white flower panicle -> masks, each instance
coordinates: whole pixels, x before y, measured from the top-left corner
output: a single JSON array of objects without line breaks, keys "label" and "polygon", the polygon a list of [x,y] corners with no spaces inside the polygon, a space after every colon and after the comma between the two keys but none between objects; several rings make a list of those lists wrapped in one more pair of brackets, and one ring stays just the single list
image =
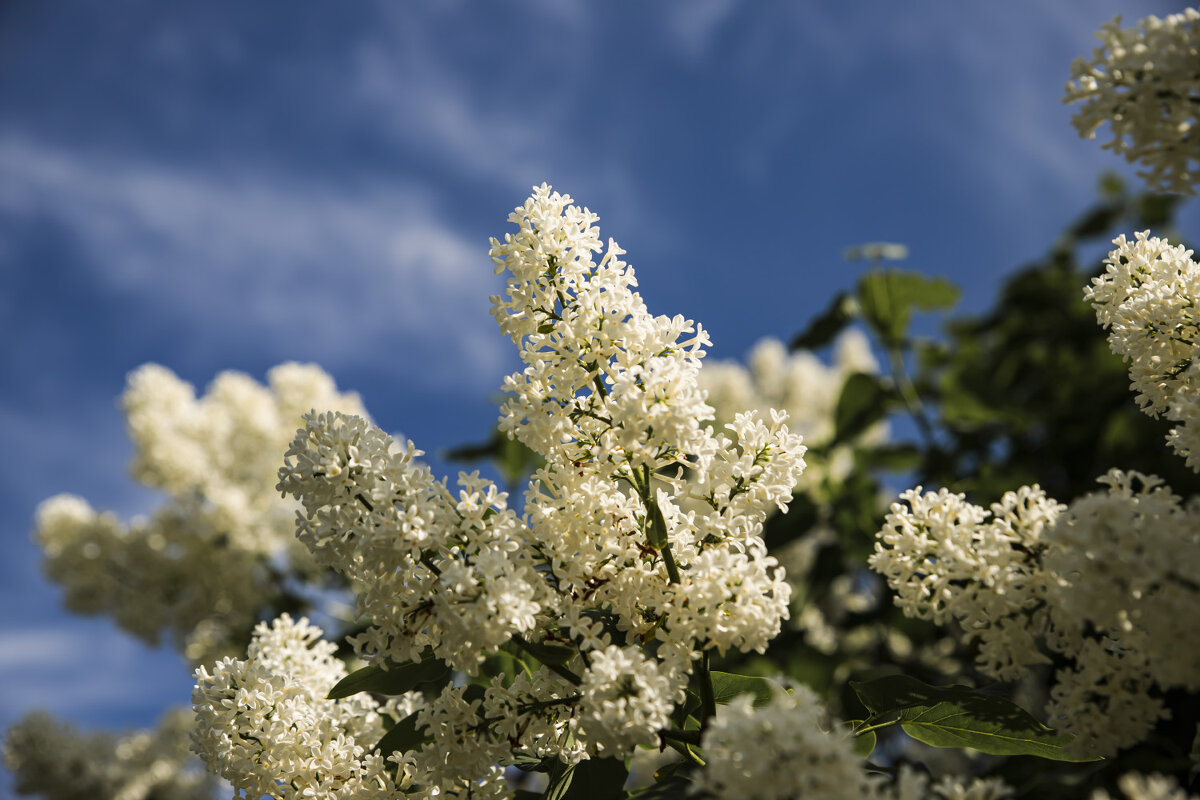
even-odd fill
[{"label": "white flower panicle", "polygon": [[1000,778],[975,778],[968,780],[956,775],[944,775],[930,786],[929,776],[907,765],[901,765],[898,772],[896,784],[887,791],[881,791],[878,797],[899,800],[1007,800],[1014,795],[1015,791]]},{"label": "white flower panicle", "polygon": [[472,671],[489,651],[533,627],[545,588],[519,538],[520,521],[506,506],[506,495],[476,473],[460,473],[457,498],[424,467],[413,460],[421,453],[409,442],[403,447],[361,417],[328,413],[308,415],[286,455],[286,463],[279,473],[279,489],[302,500],[305,512],[298,515],[299,535],[320,562],[349,577],[357,589],[359,612],[373,624],[356,642],[362,655],[370,660],[389,659],[401,662],[418,659],[426,646],[453,667]]},{"label": "white flower panicle", "polygon": [[36,514],[36,538],[43,551],[45,575],[63,587],[65,607],[81,614],[105,614],[126,632],[155,645],[166,635],[196,662],[226,651],[256,624],[258,611],[269,604],[277,591],[264,558],[229,545],[227,529],[214,520],[207,505],[188,497],[159,510],[150,520],[135,520],[128,526],[111,514],[96,512],[83,498],[62,494],[41,503]]},{"label": "white flower panicle", "polygon": [[1200,11],[1190,8],[1162,19],[1151,15],[1132,28],[1122,28],[1119,16],[1103,26],[1096,36],[1102,42],[1089,59],[1078,58],[1072,63],[1064,103],[1081,103],[1072,120],[1081,137],[1093,138],[1099,126],[1107,123],[1114,138],[1103,146],[1146,168],[1140,173],[1152,188],[1194,195],[1194,186],[1200,179],[1200,69]]},{"label": "white flower panicle", "polygon": [[287,800],[294,798],[393,798],[398,789],[385,758],[371,749],[384,733],[382,709],[369,695],[361,694],[338,700],[328,700],[325,695],[346,673],[343,663],[334,657],[335,645],[320,640],[321,631],[303,619],[294,622],[286,613],[270,625],[264,623],[257,627],[245,660],[226,658],[209,668],[198,668],[193,700],[197,723],[193,736],[193,748],[214,772],[231,783],[236,797],[251,800],[266,796]]},{"label": "white flower panicle", "polygon": [[150,518],[125,524],[112,515],[97,513],[82,499],[62,494],[45,502],[38,511],[35,537],[45,554],[45,572],[65,588],[68,607],[77,612],[111,615],[122,628],[152,643],[167,633],[193,662],[207,661],[229,651],[233,642],[243,642],[260,613],[280,591],[270,564],[286,560],[293,572],[305,576],[315,566],[294,535],[294,502],[283,500],[274,489],[277,461],[305,411],[315,407],[364,413],[356,394],[339,394],[331,378],[315,366],[290,363],[271,369],[265,387],[244,374],[228,372],[219,375],[204,396],[197,398],[193,388],[159,365],[145,365],[132,373],[121,401],[135,448],[132,473],[142,484],[168,492],[168,502]]},{"label": "white flower panicle", "polygon": [[[473,678],[473,685],[449,686],[420,710],[417,720],[432,742],[401,758],[412,785],[434,793],[500,791],[495,765],[514,752],[572,762],[600,755],[627,756],[636,745],[656,743],[702,649],[763,651],[788,614],[789,586],[760,536],[768,512],[786,508],[804,465],[801,439],[788,429],[786,413],[770,410],[735,415],[720,434],[699,422],[712,416],[697,380],[706,334],[684,318],[651,317],[634,289],[634,275],[611,240],[603,257],[594,215],[543,185],[510,217],[519,230],[492,244],[491,259],[510,274],[505,298],[493,298],[495,318],[521,349],[526,369],[506,379],[501,426],[547,460],[530,481],[522,517],[507,508],[507,496],[477,474],[460,474],[457,490],[432,477],[412,443],[399,444],[362,418],[340,413],[308,414],[287,452],[277,488],[302,502],[297,534],[316,560],[346,576],[358,592],[358,612],[370,624],[354,642],[360,655],[380,666],[432,655]],[[482,664],[501,647],[536,655],[554,650],[564,658],[506,682],[481,678]]]},{"label": "white flower panicle", "polygon": [[686,454],[697,452],[706,438],[698,422],[711,416],[696,381],[708,334],[684,317],[651,317],[638,293],[632,268],[619,258],[625,252],[610,238],[604,255],[597,263],[592,256],[602,250],[596,214],[573,205],[571,197],[553,192],[544,184],[508,218],[519,230],[505,235],[504,243],[492,238],[490,255],[498,272],[509,272],[505,297],[493,296],[493,312],[502,330],[519,346],[526,370],[506,378],[501,425],[553,465],[565,467],[573,462],[610,462],[615,469],[683,463]]},{"label": "white flower panicle", "polygon": [[831,731],[819,699],[807,686],[776,682],[770,703],[760,708],[754,708],[752,695],[744,694],[719,707],[701,740],[707,764],[696,776],[696,790],[714,798],[745,800],[845,800],[849,798],[874,798],[876,793],[864,767],[866,762],[855,752],[849,731]]},{"label": "white flower panicle", "polygon": [[628,753],[635,745],[656,743],[658,731],[667,726],[669,716],[676,702],[682,699],[682,686],[656,660],[646,657],[639,648],[610,645],[591,654],[591,663],[583,677],[579,708],[581,733],[602,752]]},{"label": "white flower panicle", "polygon": [[1097,481],[1107,488],[1076,499],[1050,534],[1044,566],[1054,577],[1048,597],[1057,629],[1070,630],[1071,623],[1090,625],[1148,660],[1149,676],[1162,687],[1182,687],[1192,691],[1200,690],[1199,652],[1191,643],[1200,642],[1200,593],[1194,577],[1200,573],[1200,509],[1194,504],[1185,505],[1158,477],[1113,469]]},{"label": "white flower panicle", "polygon": [[108,800],[149,800],[168,796],[177,800],[210,800],[216,796],[216,781],[202,770],[189,753],[189,732],[195,723],[189,710],[175,709],[165,715],[155,729],[118,736],[106,733],[84,734],[42,712],[28,714],[7,731],[3,744],[3,762],[15,778],[13,789],[19,795],[36,795],[49,800],[78,800],[82,798],[104,798]]},{"label": "white flower panicle", "polygon": [[1179,423],[1167,439],[1193,470],[1200,471],[1200,372],[1197,303],[1200,298],[1200,264],[1191,258],[1193,252],[1145,232],[1137,233],[1133,242],[1121,236],[1113,241],[1115,248],[1107,255],[1105,273],[1092,281],[1083,294],[1096,310],[1098,324],[1107,329],[1110,348],[1129,362],[1131,385],[1144,412],[1154,417],[1164,416]]},{"label": "white flower panicle", "polygon": [[869,565],[885,577],[896,595],[895,602],[907,615],[939,623],[959,622],[966,638],[980,640],[979,665],[984,672],[1006,681],[1021,676],[1029,665],[1048,661],[1035,642],[1036,621],[1045,617],[1035,612],[1043,605],[1047,581],[1039,565],[1045,531],[1065,509],[1035,485],[1005,494],[989,511],[968,502],[963,495],[943,490],[922,494],[920,486],[899,496],[908,506],[893,504],[881,530]]},{"label": "white flower panicle", "polygon": [[905,614],[942,624],[958,622],[966,638],[979,640],[979,668],[986,674],[1005,681],[1022,677],[1030,665],[1048,661],[1045,650],[1056,651],[1071,662],[1057,673],[1047,713],[1055,727],[1077,735],[1072,748],[1079,754],[1110,755],[1141,740],[1166,712],[1158,693],[1179,687],[1194,692],[1200,685],[1196,642],[1200,640],[1200,594],[1193,578],[1200,566],[1200,508],[1184,505],[1157,477],[1113,470],[1099,480],[1106,489],[1083,496],[1064,508],[1034,485],[1008,494],[988,512],[945,490],[922,495],[919,488],[901,496],[909,505],[894,504],[879,537],[870,565],[885,576]]}]

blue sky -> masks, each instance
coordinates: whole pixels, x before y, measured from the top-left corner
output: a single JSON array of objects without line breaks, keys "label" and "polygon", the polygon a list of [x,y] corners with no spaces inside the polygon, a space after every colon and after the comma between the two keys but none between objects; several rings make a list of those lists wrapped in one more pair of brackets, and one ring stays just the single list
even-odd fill
[{"label": "blue sky", "polygon": [[[485,437],[496,415],[491,396],[516,360],[488,314],[488,295],[499,289],[485,253],[531,185],[546,180],[601,215],[601,231],[625,247],[651,311],[697,318],[711,333],[714,357],[738,358],[761,336],[789,337],[857,274],[840,259],[845,246],[879,240],[907,242],[911,266],[964,284],[966,308],[982,308],[1005,273],[1043,252],[1066,222],[1092,201],[1101,170],[1130,171],[1097,143],[1078,140],[1060,100],[1071,58],[1091,51],[1093,30],[1119,12],[1131,21],[1180,9],[1158,2],[869,3],[464,1],[320,3],[113,0],[103,3],[10,0],[0,6],[0,322],[7,345],[0,354],[0,437],[10,453],[1,478],[0,728],[33,706],[44,706],[84,725],[147,724],[169,703],[185,701],[191,679],[172,655],[143,648],[104,622],[63,615],[28,536],[36,503],[65,490],[126,516],[153,508],[158,499],[126,478],[129,447],[114,403],[129,369],[159,361],[202,388],[221,369],[241,369],[258,377],[285,359],[316,361],[361,395],[377,420],[431,452]],[[1194,201],[1183,210],[1183,230],[1195,236],[1200,217]]]}]

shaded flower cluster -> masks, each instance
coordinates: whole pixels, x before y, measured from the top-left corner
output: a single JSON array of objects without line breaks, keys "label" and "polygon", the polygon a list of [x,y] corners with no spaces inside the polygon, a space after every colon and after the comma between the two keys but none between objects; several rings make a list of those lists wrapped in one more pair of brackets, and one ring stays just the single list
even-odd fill
[{"label": "shaded flower cluster", "polygon": [[38,509],[35,538],[43,550],[45,573],[65,589],[67,608],[80,613],[110,615],[123,629],[153,644],[166,634],[196,664],[242,647],[260,612],[274,603],[281,593],[280,564],[296,576],[312,575],[316,565],[294,534],[295,503],[275,492],[277,455],[285,449],[304,413],[315,406],[364,413],[357,396],[338,393],[332,379],[315,365],[285,364],[270,370],[266,387],[238,372],[220,374],[204,396],[197,398],[192,387],[161,366],[145,365],[131,374],[121,403],[135,451],[131,472],[141,484],[167,492],[169,500],[149,518],[124,523],[114,515],[93,510],[85,500],[66,494],[48,499]]}]

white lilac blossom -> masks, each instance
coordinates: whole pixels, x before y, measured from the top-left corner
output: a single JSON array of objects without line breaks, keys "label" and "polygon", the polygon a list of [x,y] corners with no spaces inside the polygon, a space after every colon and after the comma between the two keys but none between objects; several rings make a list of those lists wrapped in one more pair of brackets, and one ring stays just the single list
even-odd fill
[{"label": "white lilac blossom", "polygon": [[326,693],[347,673],[344,664],[334,656],[335,645],[321,640],[321,631],[304,619],[293,621],[286,613],[270,625],[262,623],[255,631],[245,660],[224,659],[211,666],[197,669],[193,701],[197,724],[193,734],[193,748],[214,772],[231,783],[237,798],[255,799],[265,795],[284,800],[306,797],[380,799],[394,797],[408,775],[401,771],[399,788],[383,756],[371,749],[384,733],[384,709],[365,693],[338,700],[327,700]]},{"label": "white lilac blossom", "polygon": [[900,496],[908,505],[894,504],[881,532],[870,565],[885,576],[905,614],[942,624],[958,622],[966,638],[979,640],[979,670],[1003,681],[1020,679],[1032,664],[1049,661],[1047,652],[1054,651],[1069,661],[1056,675],[1046,713],[1055,727],[1076,735],[1075,753],[1107,756],[1141,741],[1159,719],[1169,715],[1160,693],[1179,687],[1194,692],[1200,685],[1194,642],[1200,641],[1200,625],[1194,612],[1200,599],[1193,577],[1200,568],[1200,508],[1183,504],[1157,477],[1113,470],[1098,481],[1106,487],[1062,507],[1034,486],[1009,493],[988,511],[944,490],[922,494],[919,487]]},{"label": "white lilac blossom", "polygon": [[1088,59],[1078,58],[1072,63],[1064,103],[1080,103],[1072,121],[1081,137],[1093,138],[1098,128],[1107,123],[1114,138],[1102,146],[1145,168],[1141,174],[1151,187],[1192,195],[1200,178],[1200,68],[1200,11],[1190,8],[1163,18],[1149,16],[1131,28],[1122,28],[1119,16],[1103,26],[1096,36],[1102,43]]},{"label": "white lilac blossom", "polygon": [[[615,242],[601,245],[594,215],[543,185],[509,217],[518,230],[492,242],[491,259],[509,277],[505,295],[493,297],[493,314],[520,350],[525,368],[506,379],[500,426],[546,459],[526,490],[522,516],[508,508],[507,495],[476,474],[460,474],[456,489],[434,479],[411,442],[399,443],[362,418],[340,413],[308,414],[286,454],[277,488],[302,502],[297,534],[317,562],[345,575],[358,594],[358,613],[369,624],[354,645],[369,663],[385,665],[433,655],[476,681],[446,688],[417,714],[432,743],[401,757],[412,784],[437,793],[496,786],[496,763],[514,751],[573,762],[599,755],[627,756],[638,744],[653,744],[682,694],[699,651],[763,650],[787,616],[789,591],[782,568],[765,552],[761,528],[769,512],[785,509],[804,466],[804,448],[782,411],[766,409],[736,414],[719,433],[700,422],[712,417],[697,379],[707,335],[689,319],[650,315],[636,291],[634,274]],[[501,646],[536,655],[552,647],[565,659],[505,681],[480,681],[479,666]]]},{"label": "white lilac blossom", "polygon": [[362,655],[371,660],[391,659],[398,662],[419,659],[425,647],[456,668],[472,670],[488,651],[531,629],[542,607],[543,581],[534,571],[529,550],[518,539],[519,519],[506,506],[506,495],[476,473],[460,475],[457,497],[414,458],[422,454],[409,442],[403,447],[362,418],[337,413],[309,414],[286,456],[286,465],[280,472],[280,490],[296,494],[307,513],[299,516],[299,538],[309,546],[318,561],[347,576],[357,591],[359,612],[373,625],[355,641]]},{"label": "white lilac blossom", "polygon": [[14,790],[20,795],[37,795],[48,800],[77,800],[81,798],[101,798],[105,800],[147,800],[168,796],[176,800],[210,800],[217,795],[216,781],[205,773],[189,752],[189,732],[194,722],[190,710],[174,709],[166,714],[154,729],[119,735],[104,733],[83,733],[43,712],[34,712],[21,719],[7,731],[3,744],[3,762],[14,777]]},{"label": "white lilac blossom", "polygon": [[1169,434],[1168,441],[1193,470],[1200,471],[1200,398],[1200,341],[1196,305],[1200,297],[1200,264],[1192,259],[1192,251],[1150,235],[1148,231],[1136,233],[1133,242],[1120,235],[1105,262],[1105,273],[1093,280],[1083,293],[1096,311],[1098,323],[1107,330],[1111,349],[1129,363],[1131,386],[1143,411],[1153,417],[1163,416],[1179,424]]},{"label": "white lilac blossom", "polygon": [[1029,665],[1049,661],[1039,650],[1034,636],[1043,616],[1046,577],[1038,565],[1037,555],[1043,548],[1044,533],[1064,509],[1035,485],[1007,493],[987,510],[968,502],[964,495],[942,490],[923,494],[920,486],[899,496],[907,505],[893,504],[881,530],[869,566],[884,576],[904,614],[941,624],[960,623],[966,638],[980,640],[978,667],[998,679],[1011,680],[1023,674]]},{"label": "white lilac blossom", "polygon": [[655,743],[658,731],[667,726],[669,714],[682,694],[677,682],[656,660],[645,657],[640,648],[611,645],[592,653],[591,662],[583,677],[579,707],[581,733],[602,752],[628,753],[635,745]]},{"label": "white lilac blossom", "polygon": [[314,407],[364,413],[356,395],[338,393],[332,379],[316,366],[288,363],[270,370],[265,386],[240,373],[222,372],[199,399],[192,387],[161,366],[146,365],[131,373],[121,404],[135,449],[131,471],[140,483],[167,492],[168,502],[150,517],[124,523],[111,514],[95,512],[84,500],[66,494],[49,499],[38,510],[35,538],[43,550],[46,575],[64,587],[67,606],[75,612],[110,615],[124,629],[153,644],[165,635],[195,663],[213,659],[242,644],[261,612],[280,592],[273,567],[286,562],[293,575],[310,575],[315,564],[294,536],[295,501],[282,499],[274,489],[278,453],[285,448],[304,412]]},{"label": "white lilac blossom", "polygon": [[816,695],[806,686],[775,682],[770,703],[755,709],[752,695],[741,695],[719,709],[701,738],[707,764],[696,776],[696,790],[711,797],[744,800],[789,800],[794,797],[809,800],[839,800],[876,797],[875,790],[864,767],[866,762],[856,753],[849,730],[832,728]]}]

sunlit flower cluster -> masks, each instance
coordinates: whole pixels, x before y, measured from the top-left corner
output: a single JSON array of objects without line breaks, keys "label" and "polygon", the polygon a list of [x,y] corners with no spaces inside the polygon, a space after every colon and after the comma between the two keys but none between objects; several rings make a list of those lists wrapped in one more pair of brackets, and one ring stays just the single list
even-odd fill
[{"label": "sunlit flower cluster", "polygon": [[358,416],[311,412],[287,452],[278,488],[302,501],[298,535],[319,562],[345,575],[358,592],[358,612],[370,625],[354,641],[360,655],[375,665],[413,660],[427,653],[470,676],[502,645],[546,662],[508,685],[494,679],[483,695],[467,686],[448,686],[419,713],[433,744],[406,756],[421,785],[441,791],[493,776],[495,764],[514,750],[573,761],[601,754],[627,755],[637,744],[653,744],[683,692],[699,650],[764,650],[788,613],[789,586],[760,538],[767,513],[786,508],[804,465],[801,438],[789,430],[786,412],[767,410],[736,414],[719,433],[699,423],[712,417],[697,379],[707,335],[689,319],[650,316],[636,290],[634,275],[614,241],[601,245],[594,215],[543,185],[509,217],[518,230],[492,242],[491,259],[510,275],[504,296],[493,297],[494,316],[521,351],[525,369],[507,378],[500,426],[545,459],[530,481],[522,517],[507,507],[507,495],[476,474],[460,474],[456,489],[434,479],[411,442],[400,444]]},{"label": "sunlit flower cluster", "polygon": [[110,800],[151,800],[168,796],[176,800],[208,800],[216,795],[216,781],[195,762],[189,751],[189,734],[194,721],[190,711],[176,709],[165,715],[156,728],[120,736],[106,733],[84,734],[44,713],[36,712],[25,717],[7,731],[3,744],[3,763],[15,778],[14,789],[20,795],[37,795],[48,800],[77,800],[81,798],[106,798]]},{"label": "sunlit flower cluster", "polygon": [[212,770],[232,784],[238,798],[254,800],[265,795],[285,800],[304,797],[345,798],[392,798],[397,788],[383,755],[371,750],[384,733],[383,710],[370,696],[362,694],[339,700],[326,700],[326,692],[347,673],[344,664],[334,656],[335,645],[320,640],[321,631],[304,620],[294,621],[286,613],[270,625],[262,623],[256,629],[245,660],[223,659],[210,668],[199,668],[193,700],[197,723],[193,738],[194,748]]},{"label": "sunlit flower cluster", "polygon": [[1196,309],[1200,294],[1200,264],[1193,260],[1191,251],[1160,238],[1150,237],[1148,231],[1137,233],[1133,242],[1120,235],[1105,262],[1105,274],[1093,279],[1084,296],[1096,310],[1098,323],[1109,332],[1110,347],[1130,364],[1131,387],[1137,394],[1137,401],[1146,413],[1155,417],[1164,416],[1178,424],[1169,435],[1168,441],[1193,469],[1200,471],[1200,335],[1200,318]]},{"label": "sunlit flower cluster", "polygon": [[1114,138],[1103,146],[1146,168],[1142,175],[1152,187],[1193,195],[1200,176],[1200,75],[1200,11],[1190,8],[1163,18],[1152,16],[1142,19],[1136,27],[1122,29],[1120,16],[1103,26],[1096,36],[1102,43],[1088,59],[1078,58],[1073,62],[1064,102],[1081,104],[1072,120],[1081,137],[1093,138],[1099,127],[1107,122]]},{"label": "sunlit flower cluster", "polygon": [[156,642],[166,633],[195,663],[211,659],[243,644],[263,608],[268,607],[281,591],[276,567],[286,563],[292,575],[310,574],[315,565],[294,536],[294,502],[282,499],[274,488],[278,466],[276,453],[284,450],[304,412],[312,408],[336,408],[363,414],[357,396],[338,394],[331,378],[314,365],[286,364],[269,371],[267,387],[240,373],[221,373],[204,396],[197,398],[192,387],[161,366],[147,365],[132,373],[121,403],[135,448],[132,475],[144,485],[168,492],[169,501],[149,518],[125,523],[112,514],[96,512],[83,499],[65,494],[47,500],[38,511],[35,537],[44,552],[46,574],[65,588],[67,606],[75,612],[110,615],[122,628],[147,641]]}]

